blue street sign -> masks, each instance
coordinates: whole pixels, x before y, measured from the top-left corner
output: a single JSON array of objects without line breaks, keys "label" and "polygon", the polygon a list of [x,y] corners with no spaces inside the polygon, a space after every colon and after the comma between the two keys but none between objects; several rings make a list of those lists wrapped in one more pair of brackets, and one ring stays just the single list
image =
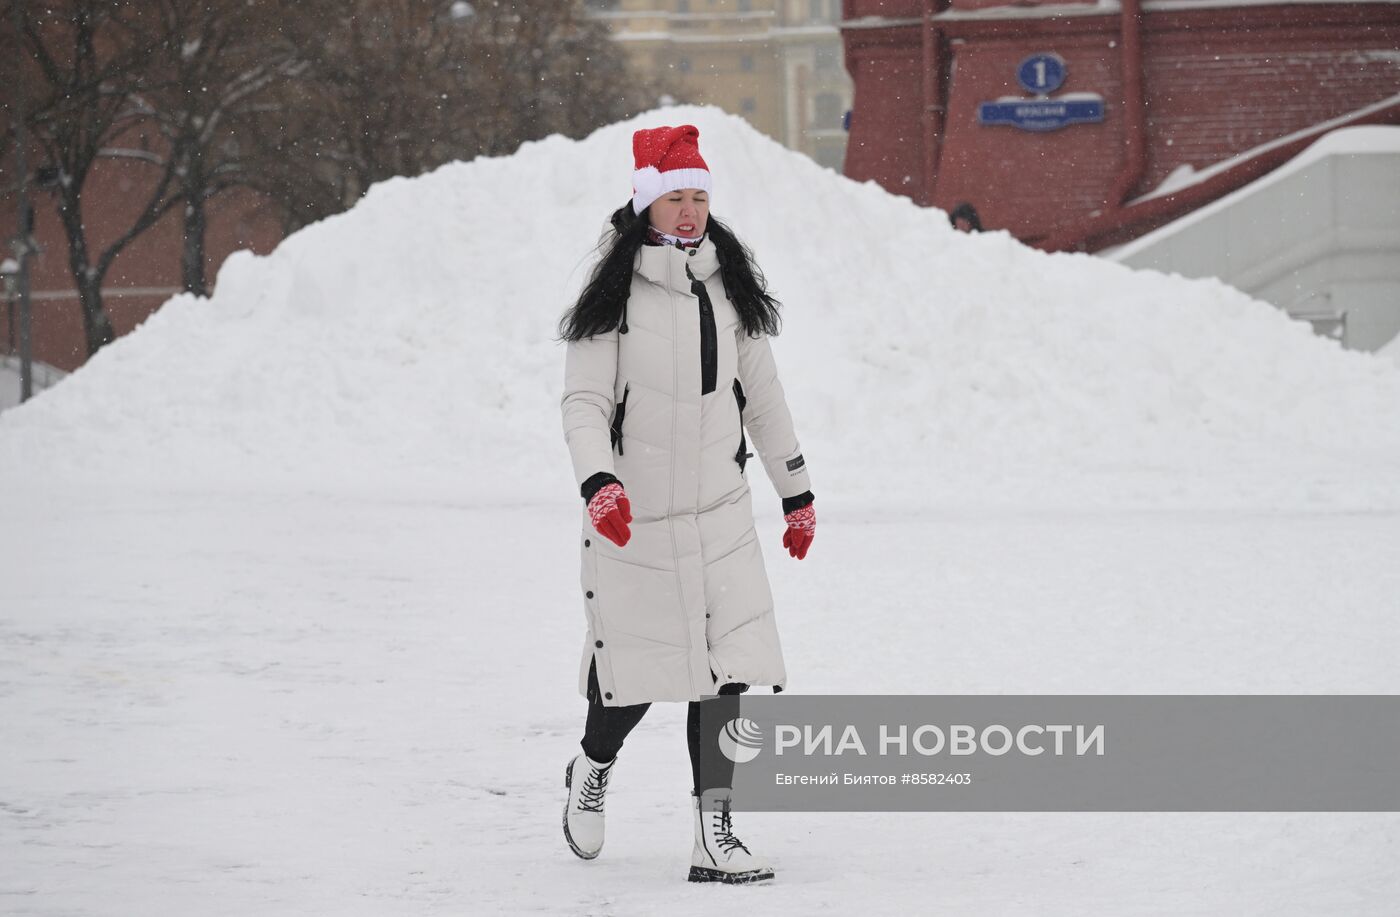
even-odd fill
[{"label": "blue street sign", "polygon": [[1005,125],[1031,131],[1053,131],[1074,124],[1103,122],[1104,118],[1104,108],[1102,99],[1029,99],[1014,101],[985,102],[980,104],[978,112],[979,123],[990,126]]},{"label": "blue street sign", "polygon": [[1022,61],[1017,72],[1018,81],[1026,91],[1038,95],[1047,95],[1062,87],[1066,77],[1066,63],[1059,55],[1051,53],[1039,53],[1031,56]]}]

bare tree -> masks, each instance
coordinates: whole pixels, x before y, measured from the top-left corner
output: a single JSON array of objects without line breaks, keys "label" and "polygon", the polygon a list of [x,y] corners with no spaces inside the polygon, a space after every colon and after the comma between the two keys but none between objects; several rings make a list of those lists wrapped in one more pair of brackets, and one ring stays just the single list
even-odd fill
[{"label": "bare tree", "polygon": [[480,152],[494,156],[512,152],[520,143],[556,133],[574,137],[650,106],[662,90],[628,70],[622,52],[614,45],[604,24],[588,16],[584,3],[540,0],[493,0],[480,4],[470,32],[473,68],[468,71],[471,93],[479,112],[491,113],[481,120]]},{"label": "bare tree", "polygon": [[167,142],[166,155],[174,166],[175,192],[183,203],[182,279],[185,290],[207,296],[205,243],[208,202],[231,188],[256,184],[245,144],[239,142],[239,133],[260,118],[277,117],[281,112],[272,100],[270,89],[305,68],[279,30],[283,5],[269,0],[148,0],[159,42],[147,67],[152,90],[137,101]]},{"label": "bare tree", "polygon": [[650,104],[661,90],[630,74],[602,23],[588,16],[580,0],[478,0],[474,3],[439,0],[302,0],[300,16],[283,24],[283,34],[306,63],[305,71],[271,90],[284,116],[251,124],[249,134],[260,151],[257,173],[288,231],[350,207],[373,183],[398,175],[416,175],[452,160],[511,153],[523,142],[557,132],[576,137]]},{"label": "bare tree", "polygon": [[[59,216],[67,238],[69,269],[78,291],[88,356],[115,338],[113,329],[103,304],[101,285],[116,256],[133,240],[156,223],[178,200],[171,193],[176,164],[143,147],[120,146],[122,139],[149,114],[137,100],[143,91],[144,68],[161,39],[150,23],[144,6],[115,0],[51,0],[45,4],[21,3],[19,35],[11,36],[32,66],[23,69],[37,84],[28,95],[37,102],[27,116],[42,158],[40,167],[56,197]],[[131,221],[106,247],[94,253],[90,248],[83,199],[93,166],[104,156],[150,163],[155,169],[154,180]]]},{"label": "bare tree", "polygon": [[[261,191],[288,231],[348,208],[373,184],[393,176],[416,175],[454,159],[511,153],[520,143],[556,132],[575,137],[650,104],[662,89],[632,75],[604,26],[577,0],[300,0],[291,16],[277,0],[51,0],[45,4],[10,0],[21,5],[20,28],[0,33],[0,48],[17,48],[35,87],[28,117],[68,241],[70,270],[78,290],[89,356],[114,337],[102,300],[102,283],[118,253],[175,207],[183,204],[182,279],[187,290],[205,294],[207,206],[217,195],[239,185]],[[139,208],[107,247],[93,252],[84,213],[85,193],[95,163],[110,157],[150,169]],[[0,129],[14,116],[0,99]]]},{"label": "bare tree", "polygon": [[415,0],[304,0],[300,15],[283,23],[283,34],[304,65],[298,78],[280,83],[270,91],[282,116],[247,122],[246,138],[257,149],[259,188],[274,201],[287,232],[348,208],[374,183],[393,176],[418,174],[451,158],[448,149],[463,145],[462,128],[468,122],[454,111],[461,103],[458,72],[465,57],[463,39],[445,3]]}]

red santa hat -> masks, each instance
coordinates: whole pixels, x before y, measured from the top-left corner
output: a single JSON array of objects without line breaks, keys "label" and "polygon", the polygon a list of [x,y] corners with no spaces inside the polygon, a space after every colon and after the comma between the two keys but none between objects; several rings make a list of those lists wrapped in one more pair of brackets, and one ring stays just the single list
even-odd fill
[{"label": "red santa hat", "polygon": [[676,127],[664,126],[659,128],[639,130],[634,133],[633,209],[638,215],[658,198],[672,191],[689,188],[711,191],[710,172],[698,149],[698,129],[690,124]]}]

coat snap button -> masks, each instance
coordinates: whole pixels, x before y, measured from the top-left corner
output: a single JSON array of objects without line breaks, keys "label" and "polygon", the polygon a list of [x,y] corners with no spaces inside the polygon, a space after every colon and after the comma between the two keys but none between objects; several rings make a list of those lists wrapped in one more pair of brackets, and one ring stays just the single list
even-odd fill
[{"label": "coat snap button", "polygon": [[585,539],[584,543],[585,547],[589,547],[591,545],[591,541],[589,539]]},{"label": "coat snap button", "polygon": [[586,592],[586,598],[590,599],[594,597],[594,593],[591,590]]},{"label": "coat snap button", "polygon": [[612,699],[613,696],[611,692],[606,692],[605,694],[605,698],[608,699]]},{"label": "coat snap button", "polygon": [[604,647],[603,646],[603,641],[599,640],[595,640],[595,647],[600,648]]},{"label": "coat snap button", "polygon": [[706,618],[710,618],[710,613],[706,613]]}]

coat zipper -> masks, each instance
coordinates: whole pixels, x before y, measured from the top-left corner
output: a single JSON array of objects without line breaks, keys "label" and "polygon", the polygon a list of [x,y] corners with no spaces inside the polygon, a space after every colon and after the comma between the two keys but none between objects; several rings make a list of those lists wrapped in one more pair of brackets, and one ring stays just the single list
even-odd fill
[{"label": "coat zipper", "polygon": [[703,282],[695,278],[687,264],[685,273],[691,282],[691,290],[699,301],[700,325],[700,349],[702,380],[701,395],[708,394],[716,390],[717,362],[717,331],[712,302]]},{"label": "coat zipper", "polygon": [[[694,648],[692,640],[688,607],[685,598],[684,584],[681,574],[681,564],[677,547],[675,525],[675,470],[677,439],[677,412],[673,403],[671,414],[671,456],[669,464],[670,473],[668,482],[669,504],[667,519],[677,585],[677,593],[687,645],[686,663],[688,680],[692,690],[696,684],[692,659]],[[678,315],[674,305],[674,287],[670,284],[671,274],[668,269],[667,280],[667,291],[672,297],[673,307],[670,311],[672,320],[672,341],[678,340]],[[678,398],[680,373],[678,361],[672,358],[673,374],[672,399]],[[686,275],[691,275],[687,264]]]}]

